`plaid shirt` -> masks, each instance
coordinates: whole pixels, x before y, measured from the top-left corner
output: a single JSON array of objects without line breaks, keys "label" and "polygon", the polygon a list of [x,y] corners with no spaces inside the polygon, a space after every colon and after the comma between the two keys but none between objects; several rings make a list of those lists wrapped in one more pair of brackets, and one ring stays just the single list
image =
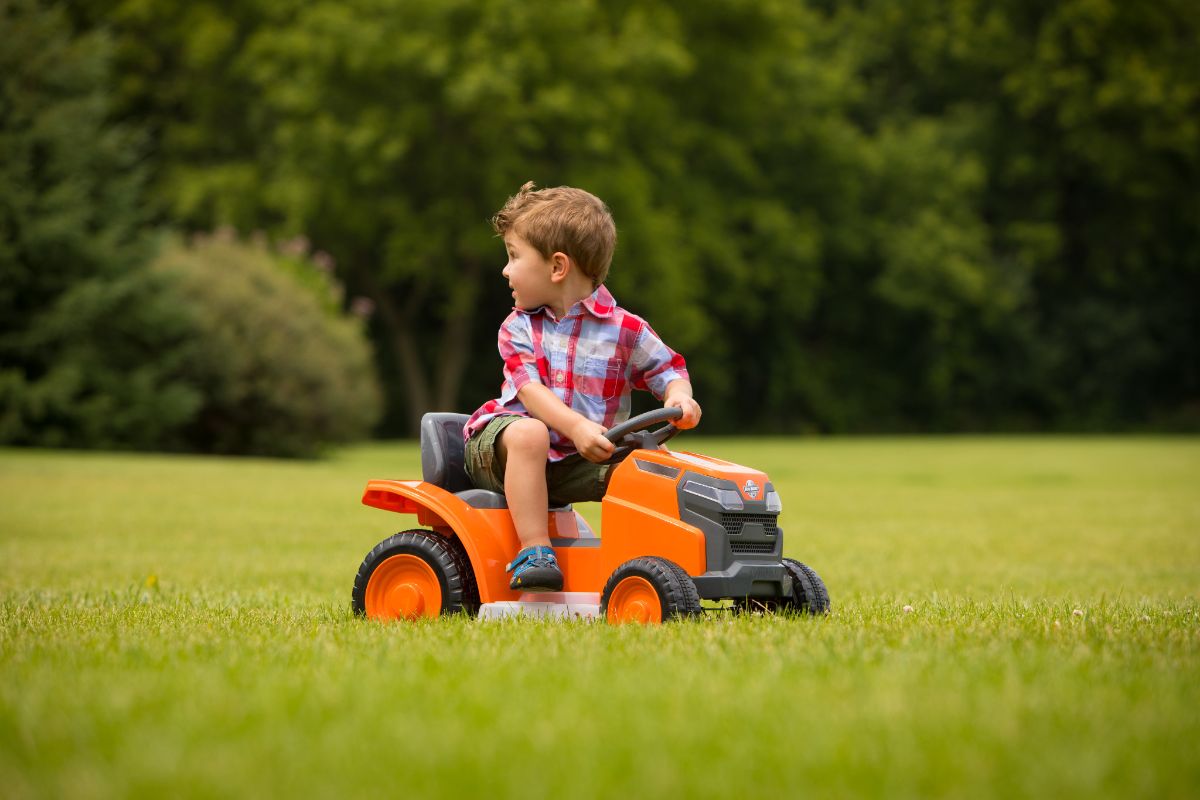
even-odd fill
[{"label": "plaid shirt", "polygon": [[[546,306],[530,311],[514,308],[499,330],[498,347],[505,368],[500,398],[489,401],[476,411],[463,429],[467,440],[495,417],[507,414],[531,416],[516,395],[523,386],[532,382],[547,386],[568,407],[607,428],[629,419],[631,388],[649,390],[661,401],[670,382],[688,378],[685,361],[662,341],[645,320],[619,307],[607,289],[601,285],[591,296],[575,304],[560,321]],[[570,439],[550,429],[550,461],[558,461],[577,451]]]}]

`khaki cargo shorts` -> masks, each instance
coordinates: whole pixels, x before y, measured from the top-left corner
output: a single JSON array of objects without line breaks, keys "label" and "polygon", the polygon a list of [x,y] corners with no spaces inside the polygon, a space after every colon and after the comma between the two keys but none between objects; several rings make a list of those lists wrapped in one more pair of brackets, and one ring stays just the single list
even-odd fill
[{"label": "khaki cargo shorts", "polygon": [[[576,454],[560,461],[547,463],[546,476],[550,506],[560,506],[577,502],[599,501],[604,497],[612,464],[595,464]],[[504,465],[498,454],[500,436],[505,427],[525,417],[517,415],[504,415],[494,418],[468,440],[465,447],[465,466],[467,474],[477,488],[504,493]]]}]

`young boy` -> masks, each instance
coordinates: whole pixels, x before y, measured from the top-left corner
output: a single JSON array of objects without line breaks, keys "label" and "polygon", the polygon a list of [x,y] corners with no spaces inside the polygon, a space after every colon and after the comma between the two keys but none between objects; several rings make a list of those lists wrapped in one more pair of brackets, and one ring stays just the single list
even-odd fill
[{"label": "young boy", "polygon": [[586,191],[568,187],[535,190],[532,181],[507,201],[491,222],[505,244],[509,260],[502,272],[512,290],[514,309],[500,328],[498,346],[504,364],[501,396],[479,408],[464,427],[466,471],[477,487],[504,492],[522,548],[506,569],[512,573],[510,588],[528,591],[560,591],[563,579],[548,537],[548,504],[602,500],[611,466],[606,463],[615,446],[602,435],[610,427],[629,418],[631,388],[645,389],[684,414],[675,424],[685,429],[697,426],[702,411],[694,399],[684,359],[666,346],[644,320],[620,308],[604,285],[616,241],[616,227],[606,204]]}]

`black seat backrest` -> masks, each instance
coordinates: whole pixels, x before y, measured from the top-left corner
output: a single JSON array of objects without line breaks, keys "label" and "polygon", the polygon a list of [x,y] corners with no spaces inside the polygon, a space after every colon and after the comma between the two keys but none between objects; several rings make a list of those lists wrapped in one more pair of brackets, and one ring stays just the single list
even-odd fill
[{"label": "black seat backrest", "polygon": [[433,412],[427,413],[422,417],[420,429],[422,472],[422,480],[436,485],[451,492],[457,492],[474,488],[465,471],[463,429],[469,418],[466,414]]}]

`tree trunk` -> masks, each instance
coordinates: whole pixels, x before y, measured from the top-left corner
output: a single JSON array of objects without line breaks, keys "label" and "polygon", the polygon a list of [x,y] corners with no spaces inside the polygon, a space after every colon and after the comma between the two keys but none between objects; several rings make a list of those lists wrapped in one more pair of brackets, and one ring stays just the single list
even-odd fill
[{"label": "tree trunk", "polygon": [[377,284],[372,283],[369,290],[391,346],[402,384],[410,434],[418,435],[421,416],[431,407],[430,381],[420,355],[420,349],[411,325],[411,302],[405,304],[407,308],[399,308],[392,293]]},{"label": "tree trunk", "polygon": [[[371,281],[368,290],[375,304],[392,350],[401,380],[409,433],[418,436],[421,417],[428,411],[469,411],[455,408],[470,354],[470,344],[477,308],[479,263],[471,261],[464,264],[459,278],[449,289],[452,293],[448,314],[441,327],[436,343],[420,340],[412,322],[427,293],[425,286],[412,287],[402,305],[396,302],[396,292]],[[431,367],[422,356],[423,350],[435,348],[438,355]]]},{"label": "tree trunk", "polygon": [[479,263],[471,261],[464,265],[460,282],[451,289],[454,293],[450,307],[450,312],[443,328],[436,370],[436,403],[440,410],[455,410],[470,351],[471,335],[478,312],[477,301],[480,293],[478,283]]}]

